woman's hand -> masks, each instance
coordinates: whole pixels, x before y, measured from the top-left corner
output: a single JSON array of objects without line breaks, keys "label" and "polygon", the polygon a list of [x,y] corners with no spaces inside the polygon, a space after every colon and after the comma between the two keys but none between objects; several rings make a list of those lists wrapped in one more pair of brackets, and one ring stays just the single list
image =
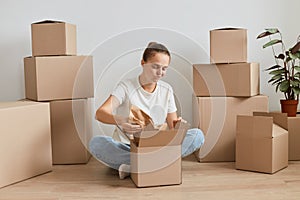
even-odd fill
[{"label": "woman's hand", "polygon": [[122,131],[126,133],[131,134],[140,133],[142,131],[142,127],[141,126],[137,124],[133,124],[126,122],[125,122],[121,124]]},{"label": "woman's hand", "polygon": [[176,125],[178,122],[185,122],[185,123],[187,122],[183,119],[181,118],[183,117],[178,117],[177,119],[173,120],[173,125],[174,129]]}]

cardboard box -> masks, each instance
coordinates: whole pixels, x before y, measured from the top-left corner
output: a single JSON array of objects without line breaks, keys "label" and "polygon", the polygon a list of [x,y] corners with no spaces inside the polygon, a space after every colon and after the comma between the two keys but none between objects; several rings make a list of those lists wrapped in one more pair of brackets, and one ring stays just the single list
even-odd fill
[{"label": "cardboard box", "polygon": [[32,54],[34,56],[71,55],[76,55],[77,51],[76,36],[76,26],[68,23],[57,21],[45,20],[47,21],[43,21],[31,24]]},{"label": "cardboard box", "polygon": [[193,84],[194,92],[196,96],[225,96],[244,97],[248,97],[257,95],[260,93],[259,82],[260,78],[259,63],[236,63],[234,64],[193,64]]},{"label": "cardboard box", "polygon": [[280,126],[285,129],[288,130],[288,134],[289,146],[288,144],[289,149],[288,154],[289,152],[289,160],[300,160],[300,114],[295,117],[287,117],[287,115],[285,112],[284,114],[279,112],[271,112],[269,113],[255,113],[256,115],[267,116],[273,117]]},{"label": "cardboard box", "polygon": [[1,164],[0,165],[0,188],[50,171],[52,170],[51,144],[50,123],[50,118],[49,103],[25,102],[17,101],[19,102],[0,102],[0,149]]},{"label": "cardboard box", "polygon": [[87,99],[78,99],[74,100],[50,101],[51,124],[52,152],[53,164],[83,164],[88,162],[91,156],[87,149],[85,147],[92,136],[91,128],[91,124],[89,123],[87,105],[88,102]]},{"label": "cardboard box", "polygon": [[246,29],[234,28],[224,28],[220,29],[210,30],[210,53],[211,63],[228,63],[247,62],[247,31]]},{"label": "cardboard box", "polygon": [[51,56],[46,57],[30,57],[24,58],[25,91],[26,98],[37,101],[44,101],[59,100],[81,98],[88,98],[94,96],[93,77],[93,67],[92,56]]},{"label": "cardboard box", "polygon": [[181,145],[187,130],[187,126],[182,124],[179,129],[172,130],[150,131],[143,131],[139,137],[134,140],[131,140],[131,152],[130,156],[131,162],[131,178],[137,187],[143,187],[156,186],[182,184],[181,159]]},{"label": "cardboard box", "polygon": [[236,127],[236,119],[237,115],[251,115],[255,111],[268,112],[268,97],[263,95],[259,95],[247,98],[233,97],[198,97],[194,98],[193,109],[194,127],[199,127],[203,132],[205,136],[205,142],[199,151],[195,153],[196,156],[200,162],[208,162],[231,161],[235,161],[235,149]]},{"label": "cardboard box", "polygon": [[288,125],[289,143],[289,160],[300,160],[300,114],[299,114],[295,117],[288,117]]},{"label": "cardboard box", "polygon": [[268,173],[273,173],[278,171],[288,166],[288,132],[277,124],[276,118],[263,116],[237,116],[237,125],[236,148],[236,168],[238,169],[261,172]]}]

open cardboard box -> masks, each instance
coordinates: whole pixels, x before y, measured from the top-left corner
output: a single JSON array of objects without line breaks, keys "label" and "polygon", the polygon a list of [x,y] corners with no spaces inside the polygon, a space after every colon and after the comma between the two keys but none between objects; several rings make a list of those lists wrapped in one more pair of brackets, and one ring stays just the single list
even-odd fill
[{"label": "open cardboard box", "polygon": [[178,184],[182,184],[181,167],[181,145],[186,134],[187,129],[189,128],[189,124],[182,122],[176,124],[175,130],[148,130],[152,128],[147,127],[139,134],[134,135],[134,139],[131,138],[130,142],[131,149],[131,153],[130,157],[131,161],[131,178],[137,187],[142,187],[157,186]]},{"label": "open cardboard box", "polygon": [[287,130],[280,126],[286,121],[286,114],[279,113],[273,116],[268,115],[267,113],[261,112],[254,112],[253,115],[255,116],[243,116],[241,115],[237,116],[237,124],[236,147],[236,168],[238,169],[261,172],[266,173],[273,173],[278,171],[288,166],[288,134]]},{"label": "open cardboard box", "polygon": [[296,117],[288,117],[287,114],[284,114],[280,112],[268,112],[270,113],[264,112],[258,112],[260,113],[255,113],[264,116],[269,116],[274,118],[281,127],[287,130],[288,130],[288,148],[289,148],[288,152],[289,156],[289,160],[300,160],[300,144],[299,146],[300,140],[300,116],[298,113]]}]

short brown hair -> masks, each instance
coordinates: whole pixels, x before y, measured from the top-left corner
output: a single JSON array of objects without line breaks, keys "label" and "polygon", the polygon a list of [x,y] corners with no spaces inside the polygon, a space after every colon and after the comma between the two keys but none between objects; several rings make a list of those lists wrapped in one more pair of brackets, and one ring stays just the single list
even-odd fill
[{"label": "short brown hair", "polygon": [[143,56],[143,60],[146,62],[149,58],[153,56],[157,53],[162,53],[167,55],[171,58],[169,50],[162,44],[155,42],[150,42],[144,51]]}]

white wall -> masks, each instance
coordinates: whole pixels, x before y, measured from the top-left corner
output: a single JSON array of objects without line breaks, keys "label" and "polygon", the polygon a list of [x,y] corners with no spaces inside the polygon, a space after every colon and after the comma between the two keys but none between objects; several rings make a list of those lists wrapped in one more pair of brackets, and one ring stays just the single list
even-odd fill
[{"label": "white wall", "polygon": [[35,0],[20,1],[14,0],[0,0],[0,15],[1,24],[0,39],[0,101],[16,100],[24,97],[24,86],[23,57],[31,55],[31,46],[30,23],[46,19],[52,19],[65,21],[77,25],[77,34],[78,54],[92,54],[94,58],[96,96],[95,94],[96,107],[100,105],[120,78],[133,75],[139,73],[139,66],[142,50],[149,41],[158,41],[167,45],[173,54],[173,60],[166,80],[172,84],[181,105],[183,117],[191,122],[192,63],[208,63],[209,47],[209,30],[222,27],[242,27],[248,29],[248,61],[261,62],[261,92],[270,96],[270,110],[279,110],[279,100],[282,94],[275,94],[274,88],[267,84],[269,77],[262,69],[274,63],[271,53],[271,49],[262,50],[261,46],[265,41],[257,41],[255,37],[267,27],[278,27],[282,32],[287,44],[292,44],[299,33],[298,16],[299,0],[251,0],[246,1],[234,0],[213,0],[209,1],[189,0],[184,1],[174,0],[153,0],[149,1],[133,0],[120,1],[115,0],[105,1],[88,0],[84,1],[58,0],[47,1]]}]

